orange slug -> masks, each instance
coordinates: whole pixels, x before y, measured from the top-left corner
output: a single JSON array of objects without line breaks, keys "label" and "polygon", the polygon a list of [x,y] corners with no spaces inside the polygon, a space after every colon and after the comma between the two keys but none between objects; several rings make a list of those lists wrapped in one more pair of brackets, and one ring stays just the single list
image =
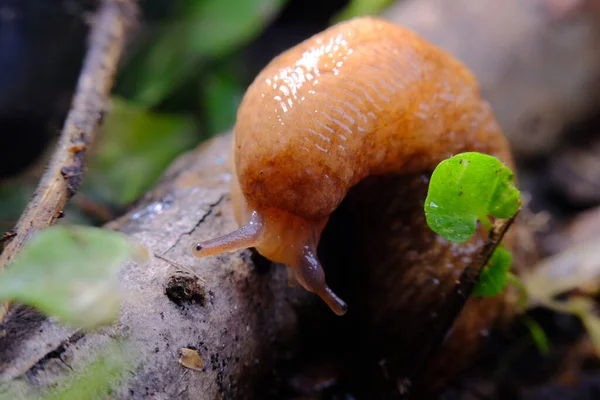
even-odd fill
[{"label": "orange slug", "polygon": [[232,233],[197,244],[193,250],[197,258],[252,247],[271,261],[286,264],[291,277],[305,288],[321,297],[336,314],[341,315],[347,311],[346,303],[329,288],[315,249],[329,218],[353,187],[368,177],[390,175],[412,175],[432,172],[439,162],[460,152],[477,151],[495,156],[511,167],[512,160],[508,145],[487,102],[481,98],[479,86],[471,72],[459,61],[411,31],[377,18],[363,17],[340,23],[306,40],[276,57],[260,73],[249,87],[240,105],[234,130],[233,157],[235,173],[232,182],[232,199],[240,228]]}]

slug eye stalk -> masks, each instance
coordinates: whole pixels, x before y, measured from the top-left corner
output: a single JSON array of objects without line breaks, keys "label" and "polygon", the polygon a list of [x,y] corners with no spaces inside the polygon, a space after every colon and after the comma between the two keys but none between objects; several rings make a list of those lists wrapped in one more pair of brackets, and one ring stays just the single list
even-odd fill
[{"label": "slug eye stalk", "polygon": [[343,315],[347,310],[347,305],[330,289],[326,283],[324,271],[316,255],[316,248],[321,232],[328,220],[310,221],[279,210],[268,210],[264,212],[253,211],[248,223],[236,230],[220,237],[198,243],[193,249],[193,254],[200,258],[251,247],[256,248],[258,252],[273,262],[286,264],[289,269],[290,283],[296,281],[307,290],[316,294],[338,315]]},{"label": "slug eye stalk", "polygon": [[192,251],[196,257],[201,258],[220,254],[226,252],[231,252],[252,247],[257,247],[260,241],[264,225],[259,213],[253,212],[249,222],[237,230],[222,236],[199,243],[195,245]]}]

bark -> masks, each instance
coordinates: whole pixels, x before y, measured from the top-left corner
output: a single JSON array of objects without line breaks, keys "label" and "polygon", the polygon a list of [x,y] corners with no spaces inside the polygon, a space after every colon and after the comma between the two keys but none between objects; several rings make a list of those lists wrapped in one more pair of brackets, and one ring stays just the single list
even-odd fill
[{"label": "bark", "polygon": [[[105,348],[107,343],[124,338],[136,359],[125,384],[116,389],[111,398],[174,398],[183,399],[252,398],[257,382],[269,372],[275,360],[293,345],[297,324],[292,302],[284,300],[285,291],[295,291],[287,287],[287,275],[283,268],[254,269],[249,250],[201,260],[192,256],[191,249],[195,241],[227,232],[235,227],[229,196],[229,173],[225,164],[230,146],[230,135],[223,135],[179,159],[167,172],[163,180],[128,213],[105,227],[124,232],[156,254],[146,263],[129,262],[121,271],[121,282],[127,294],[120,317],[115,325],[96,332],[87,333],[59,325],[23,307],[14,307],[3,325],[0,337],[0,374],[2,382],[18,386],[23,390],[43,388],[56,383],[69,372],[80,370],[96,352]],[[178,363],[181,348],[196,348],[203,362],[202,370],[188,369]],[[300,296],[306,295],[299,289],[295,289]]]},{"label": "bark", "polygon": [[[354,190],[327,227],[318,250],[332,288],[347,300],[350,308],[347,316],[337,318],[318,297],[299,287],[289,288],[285,268],[273,265],[248,250],[202,259],[193,258],[191,250],[196,241],[227,233],[236,228],[229,194],[231,133],[213,139],[178,159],[166,172],[160,183],[125,215],[105,226],[125,233],[151,251],[149,262],[129,262],[122,268],[120,280],[127,295],[117,323],[95,332],[83,332],[57,324],[22,306],[15,307],[0,328],[0,381],[25,393],[51,387],[70,373],[81,371],[92,358],[112,342],[124,340],[134,359],[122,383],[117,384],[109,397],[119,399],[173,398],[184,399],[221,399],[284,398],[286,392],[311,396],[323,389],[323,381],[341,383],[360,398],[380,398],[399,390],[399,384],[419,382],[411,389],[411,398],[430,398],[429,390],[439,391],[471,363],[493,322],[511,311],[502,297],[469,299],[440,349],[433,342],[440,332],[431,329],[457,313],[446,306],[456,293],[461,271],[480,258],[479,251],[486,246],[484,230],[462,246],[441,240],[427,227],[422,209],[427,181],[422,175],[367,180]],[[199,369],[193,356],[187,367],[178,363],[183,349],[197,350],[203,365]],[[318,382],[306,383],[315,373]],[[324,367],[332,372],[320,375]]]}]

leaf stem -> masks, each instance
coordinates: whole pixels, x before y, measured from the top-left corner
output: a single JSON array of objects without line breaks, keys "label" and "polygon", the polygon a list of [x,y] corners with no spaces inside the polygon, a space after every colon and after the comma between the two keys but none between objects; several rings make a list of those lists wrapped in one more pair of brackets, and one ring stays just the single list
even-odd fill
[{"label": "leaf stem", "polygon": [[486,229],[489,233],[493,227],[493,225],[492,223],[487,215],[483,215],[479,217],[479,219],[482,224]]}]

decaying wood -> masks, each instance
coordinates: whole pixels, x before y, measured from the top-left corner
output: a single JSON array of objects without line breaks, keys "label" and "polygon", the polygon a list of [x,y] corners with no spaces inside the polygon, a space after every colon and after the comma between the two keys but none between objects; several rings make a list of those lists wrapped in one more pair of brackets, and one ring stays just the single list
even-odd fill
[{"label": "decaying wood", "polygon": [[[115,388],[110,398],[247,399],[264,398],[270,389],[281,395],[281,382],[292,376],[285,369],[286,361],[292,360],[293,370],[311,363],[333,362],[339,377],[352,377],[351,388],[366,395],[389,390],[376,387],[380,378],[395,385],[399,374],[412,370],[429,338],[431,324],[444,301],[456,290],[454,277],[486,246],[483,231],[463,246],[434,239],[436,234],[426,229],[422,206],[427,184],[421,176],[366,181],[334,215],[325,232],[321,252],[332,287],[341,292],[350,307],[347,317],[336,317],[317,296],[299,287],[289,288],[285,268],[260,261],[250,249],[203,259],[193,257],[191,250],[196,241],[218,236],[236,228],[229,194],[231,133],[211,140],[177,160],[154,189],[126,214],[105,227],[123,232],[146,247],[152,255],[147,263],[127,262],[120,274],[126,296],[121,315],[113,326],[89,333],[58,325],[25,308],[17,306],[0,328],[0,381],[26,393],[53,385],[72,371],[81,371],[92,356],[114,341],[125,340],[135,358],[123,384]],[[435,360],[435,374],[427,389],[438,389],[466,366],[483,338],[480,331],[491,326],[503,304],[502,298],[471,299],[460,317],[457,327],[444,343],[444,356]],[[390,229],[389,240],[383,240],[376,235],[396,214],[402,215]],[[375,186],[388,188],[387,194],[377,197],[361,195],[363,190],[371,194]],[[370,210],[360,218],[348,218],[356,213],[356,207]],[[395,199],[383,213],[380,203]],[[378,257],[368,261],[375,251]]]},{"label": "decaying wood", "polygon": [[383,15],[390,21],[409,27],[463,61],[476,75],[481,85],[483,94],[490,102],[501,126],[518,156],[535,156],[551,151],[570,125],[594,115],[599,112],[598,103],[600,89],[600,8],[596,0],[505,0],[500,2],[492,0],[479,1],[465,0],[454,1],[440,0],[407,0],[398,2]]},{"label": "decaying wood", "polygon": [[[250,250],[204,259],[193,258],[191,250],[195,241],[225,233],[235,227],[229,196],[229,172],[226,164],[231,136],[226,135],[209,142],[178,160],[166,174],[161,183],[127,214],[105,227],[127,233],[134,240],[144,245],[154,254],[147,263],[130,262],[121,271],[121,281],[126,294],[121,317],[114,326],[89,334],[55,324],[24,308],[16,307],[2,327],[3,333],[0,337],[0,381],[14,385],[23,390],[46,387],[56,382],[68,372],[81,370],[88,360],[108,343],[123,338],[135,356],[134,365],[127,375],[128,379],[111,397],[127,399],[170,398],[185,399],[252,398],[256,383],[271,371],[275,358],[284,356],[293,344],[298,329],[292,296],[284,296],[288,290],[301,297],[307,295],[301,288],[288,288],[285,268],[269,268],[259,271],[252,266]],[[188,368],[179,362],[181,349],[196,349],[204,366],[199,370]]]},{"label": "decaying wood", "polygon": [[[108,97],[112,87],[119,59],[124,46],[127,27],[134,15],[134,2],[130,0],[105,0],[96,15],[90,37],[89,48],[79,79],[74,99],[55,151],[33,197],[16,225],[13,236],[6,243],[0,258],[0,271],[4,269],[23,247],[34,233],[53,224],[62,214],[62,210],[67,201],[77,192],[83,177],[86,151],[97,133],[107,106]],[[4,319],[10,308],[10,304],[4,302],[0,307],[0,322]]]}]

